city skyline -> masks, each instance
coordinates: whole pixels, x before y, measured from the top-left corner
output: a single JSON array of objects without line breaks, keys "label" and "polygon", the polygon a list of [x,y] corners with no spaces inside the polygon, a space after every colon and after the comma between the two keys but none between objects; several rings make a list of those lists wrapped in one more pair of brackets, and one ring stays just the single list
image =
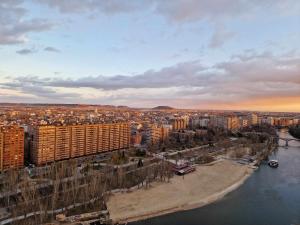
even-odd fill
[{"label": "city skyline", "polygon": [[203,0],[177,1],[117,1],[75,0],[71,2],[64,0],[59,1],[41,0],[3,0],[0,4],[0,102],[31,103],[64,103],[126,105],[132,107],[153,107],[159,105],[168,105],[174,108],[277,111],[287,111],[300,112],[300,56],[298,43],[300,38],[300,3],[294,0],[282,1],[209,1]]}]

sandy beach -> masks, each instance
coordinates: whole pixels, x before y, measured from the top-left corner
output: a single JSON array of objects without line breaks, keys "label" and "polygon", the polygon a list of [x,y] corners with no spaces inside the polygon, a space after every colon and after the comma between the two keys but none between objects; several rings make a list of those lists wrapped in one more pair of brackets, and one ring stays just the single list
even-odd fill
[{"label": "sandy beach", "polygon": [[128,222],[140,220],[173,212],[200,207],[213,202],[221,198],[241,185],[251,174],[254,171],[246,165],[241,165],[228,160],[221,160],[209,165],[205,165],[197,166],[196,171],[183,177],[181,176],[176,176],[168,183],[162,183],[158,182],[152,183],[150,188],[146,189],[140,189],[127,193],[116,193],[111,196],[107,204],[111,218],[115,222]]}]

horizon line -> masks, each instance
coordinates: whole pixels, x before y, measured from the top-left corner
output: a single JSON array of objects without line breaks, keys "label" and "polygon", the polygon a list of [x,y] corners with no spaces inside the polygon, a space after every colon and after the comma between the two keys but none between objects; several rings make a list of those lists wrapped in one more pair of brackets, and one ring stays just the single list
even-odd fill
[{"label": "horizon line", "polygon": [[[173,109],[165,109],[166,111],[169,110],[187,110],[206,111],[219,111],[238,112],[251,112],[270,113],[294,113],[299,114],[300,112],[296,111],[265,111],[259,110],[239,109],[210,109],[182,108],[176,108],[172,106],[162,105],[158,105],[154,107],[133,107],[125,105],[119,105],[101,104],[97,104],[77,103],[33,103],[27,102],[23,103],[19,102],[0,102],[1,105],[8,104],[28,105],[70,105],[93,106],[102,106],[121,107],[126,107],[132,109],[137,109],[141,110],[146,109],[153,109],[156,107],[161,106],[166,107],[170,107]],[[163,111],[164,109],[160,110],[157,111]]]}]

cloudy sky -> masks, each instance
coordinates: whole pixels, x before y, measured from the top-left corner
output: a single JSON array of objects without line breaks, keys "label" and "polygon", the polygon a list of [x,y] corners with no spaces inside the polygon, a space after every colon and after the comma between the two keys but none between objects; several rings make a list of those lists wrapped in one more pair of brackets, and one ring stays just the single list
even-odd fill
[{"label": "cloudy sky", "polygon": [[67,103],[108,104],[138,107],[151,107],[159,105],[168,105],[178,108],[267,110],[272,111],[300,111],[300,0],[135,0],[0,0],[0,102]]}]

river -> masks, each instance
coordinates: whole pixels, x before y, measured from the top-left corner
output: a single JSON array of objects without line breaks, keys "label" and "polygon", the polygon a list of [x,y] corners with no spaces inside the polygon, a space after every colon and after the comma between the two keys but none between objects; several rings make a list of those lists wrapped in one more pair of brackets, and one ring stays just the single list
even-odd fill
[{"label": "river", "polygon": [[[170,214],[142,221],[131,223],[131,225],[300,225],[300,141],[289,141],[289,148],[279,147],[277,151],[272,154],[270,158],[279,160],[279,167],[275,169],[270,167],[264,162],[241,187],[225,196],[223,199],[204,207]],[[285,137],[292,138],[285,129],[279,132],[280,137]],[[280,141],[280,146],[286,143]]]}]

